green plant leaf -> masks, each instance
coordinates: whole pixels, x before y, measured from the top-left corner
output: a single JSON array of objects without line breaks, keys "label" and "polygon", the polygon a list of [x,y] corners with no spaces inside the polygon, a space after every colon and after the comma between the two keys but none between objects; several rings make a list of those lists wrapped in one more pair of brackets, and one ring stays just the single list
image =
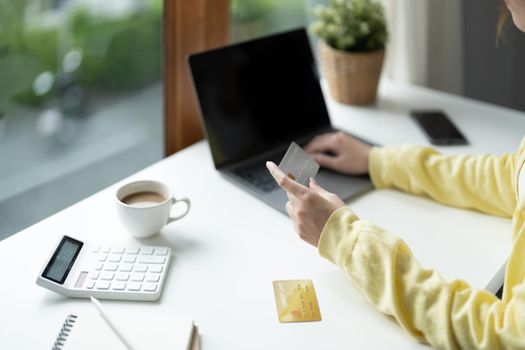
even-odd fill
[{"label": "green plant leaf", "polygon": [[327,6],[319,5],[314,9],[313,13],[316,19],[310,27],[311,31],[320,38],[324,40],[328,45],[336,49],[346,51],[372,51],[384,49],[388,39],[388,35],[383,5],[376,0],[331,0]]}]

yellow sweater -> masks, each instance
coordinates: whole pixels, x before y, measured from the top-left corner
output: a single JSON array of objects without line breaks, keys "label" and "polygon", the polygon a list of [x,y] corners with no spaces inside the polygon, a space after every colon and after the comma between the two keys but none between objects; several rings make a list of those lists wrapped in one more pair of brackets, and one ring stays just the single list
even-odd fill
[{"label": "yellow sweater", "polygon": [[468,208],[513,219],[513,247],[507,266],[503,299],[499,299],[487,291],[474,289],[462,280],[446,281],[436,271],[422,268],[407,246],[401,239],[372,223],[359,219],[347,206],[335,211],[325,225],[319,243],[319,251],[321,255],[341,267],[349,276],[359,291],[380,311],[396,318],[403,328],[420,341],[427,342],[436,348],[491,349],[525,349],[525,195],[522,187],[518,196],[518,178],[520,169],[525,172],[525,138],[518,151],[499,157],[490,155],[468,156],[448,156],[440,154],[432,148],[411,146],[374,148],[370,156],[370,175],[375,186],[379,188],[392,187],[418,195],[425,195],[445,204],[464,208]]}]

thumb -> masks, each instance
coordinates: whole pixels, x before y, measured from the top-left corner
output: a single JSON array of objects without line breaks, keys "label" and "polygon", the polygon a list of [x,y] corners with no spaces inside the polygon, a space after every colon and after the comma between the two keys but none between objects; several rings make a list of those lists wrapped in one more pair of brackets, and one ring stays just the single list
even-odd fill
[{"label": "thumb", "polygon": [[313,179],[315,178],[310,178],[309,187],[316,192],[320,193],[324,192],[328,192],[325,189],[318,185],[318,183]]},{"label": "thumb", "polygon": [[333,195],[334,194],[330,192],[325,189],[319,185],[317,183],[313,178],[310,178],[310,182],[309,187],[312,191],[320,195],[325,198],[327,198],[331,195]]}]

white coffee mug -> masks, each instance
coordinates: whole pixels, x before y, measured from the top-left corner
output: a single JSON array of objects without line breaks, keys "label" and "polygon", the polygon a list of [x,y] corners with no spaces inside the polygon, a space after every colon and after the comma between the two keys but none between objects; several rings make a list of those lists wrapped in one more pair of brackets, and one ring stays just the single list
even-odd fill
[{"label": "white coffee mug", "polygon": [[[191,203],[187,197],[174,198],[172,192],[169,187],[161,182],[148,180],[143,181],[137,181],[126,184],[119,188],[116,193],[116,198],[118,214],[123,224],[134,237],[141,238],[147,238],[156,234],[167,224],[184,217],[189,212]],[[173,205],[180,202],[186,204],[186,209],[183,213],[176,216],[171,216],[170,213]]]}]

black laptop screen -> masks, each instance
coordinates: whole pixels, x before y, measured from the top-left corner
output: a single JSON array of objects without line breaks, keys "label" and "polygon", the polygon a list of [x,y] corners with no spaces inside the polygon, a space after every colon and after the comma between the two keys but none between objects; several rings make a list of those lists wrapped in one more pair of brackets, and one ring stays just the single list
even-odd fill
[{"label": "black laptop screen", "polygon": [[226,165],[243,160],[278,146],[287,144],[293,140],[330,126],[329,118],[319,83],[315,65],[307,36],[304,28],[190,56],[189,61],[207,135],[216,167]]}]

